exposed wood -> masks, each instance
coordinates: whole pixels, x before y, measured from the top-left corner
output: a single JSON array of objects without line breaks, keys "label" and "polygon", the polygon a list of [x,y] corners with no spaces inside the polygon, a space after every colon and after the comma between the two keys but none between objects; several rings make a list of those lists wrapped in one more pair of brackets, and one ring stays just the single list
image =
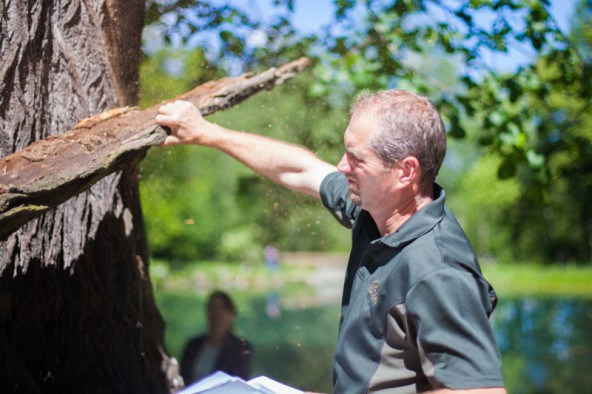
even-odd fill
[{"label": "exposed wood", "polygon": [[[148,148],[163,142],[167,132],[153,121],[161,103],[144,110],[133,107],[118,108],[82,121],[69,131],[37,141],[22,150],[0,159],[0,240],[4,239],[25,223],[83,191],[107,175],[136,163],[143,158]],[[304,69],[309,63],[308,59],[302,58],[277,68],[272,68],[255,76],[247,75],[208,82],[179,97],[192,102],[206,115],[228,108],[264,89],[268,90],[283,83]]]}]

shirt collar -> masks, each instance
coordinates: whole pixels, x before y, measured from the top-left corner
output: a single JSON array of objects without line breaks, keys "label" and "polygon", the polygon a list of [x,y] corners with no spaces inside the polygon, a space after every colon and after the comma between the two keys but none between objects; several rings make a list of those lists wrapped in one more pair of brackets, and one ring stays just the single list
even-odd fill
[{"label": "shirt collar", "polygon": [[438,184],[434,184],[434,200],[430,203],[419,210],[415,213],[398,229],[393,233],[378,239],[372,242],[374,244],[383,244],[390,247],[398,248],[413,241],[433,229],[442,219],[444,214],[445,200],[445,191]]}]

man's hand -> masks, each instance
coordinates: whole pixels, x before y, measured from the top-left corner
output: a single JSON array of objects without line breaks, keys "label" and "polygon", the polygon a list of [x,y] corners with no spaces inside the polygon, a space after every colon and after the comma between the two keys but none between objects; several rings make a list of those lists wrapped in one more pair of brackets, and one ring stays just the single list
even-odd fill
[{"label": "man's hand", "polygon": [[168,126],[171,130],[172,134],[167,137],[162,145],[164,146],[182,144],[203,144],[206,130],[212,125],[203,118],[196,106],[191,103],[186,101],[177,100],[163,105],[159,109],[154,121],[163,126]]}]

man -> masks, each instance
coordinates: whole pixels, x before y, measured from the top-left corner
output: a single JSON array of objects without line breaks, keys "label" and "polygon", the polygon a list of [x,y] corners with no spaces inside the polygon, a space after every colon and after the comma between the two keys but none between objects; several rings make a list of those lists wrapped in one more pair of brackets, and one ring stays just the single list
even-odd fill
[{"label": "man", "polygon": [[343,225],[352,228],[352,246],[345,279],[339,335],[334,362],[334,393],[398,393],[429,392],[505,393],[501,370],[501,359],[488,318],[496,303],[495,293],[482,275],[472,247],[452,214],[444,205],[445,193],[435,182],[446,148],[445,130],[438,111],[426,98],[402,90],[391,90],[361,97],[353,106],[350,121],[344,135],[345,153],[336,168],[304,148],[256,135],[229,130],[205,121],[193,105],[179,101],[161,107],[155,121],[173,130],[163,145],[190,144],[209,146],[225,152],[261,175],[290,189],[319,198]]}]

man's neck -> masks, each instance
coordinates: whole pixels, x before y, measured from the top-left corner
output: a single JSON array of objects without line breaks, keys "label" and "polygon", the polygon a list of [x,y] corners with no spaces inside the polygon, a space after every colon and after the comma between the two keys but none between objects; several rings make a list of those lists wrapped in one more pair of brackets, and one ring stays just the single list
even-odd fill
[{"label": "man's neck", "polygon": [[403,200],[403,202],[398,204],[396,208],[390,212],[376,213],[370,212],[375,222],[382,237],[386,236],[395,232],[414,214],[422,208],[432,202],[434,198],[423,195],[415,195]]}]

